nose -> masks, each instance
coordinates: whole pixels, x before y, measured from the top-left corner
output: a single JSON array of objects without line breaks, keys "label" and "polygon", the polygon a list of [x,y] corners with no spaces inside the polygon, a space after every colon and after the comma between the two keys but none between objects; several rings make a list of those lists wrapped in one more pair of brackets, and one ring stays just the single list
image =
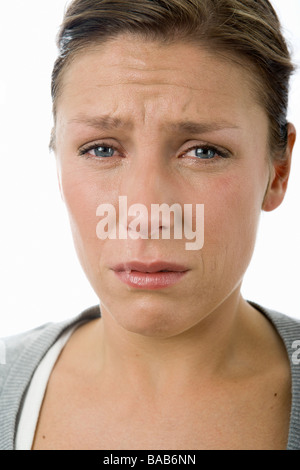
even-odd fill
[{"label": "nose", "polygon": [[[181,208],[176,198],[176,185],[175,178],[166,160],[162,154],[158,152],[147,154],[145,153],[132,162],[121,183],[119,195],[126,198],[127,207],[127,214],[120,214],[119,218],[126,227],[127,232],[130,232],[131,238],[160,238],[160,233],[169,233],[174,227],[174,221],[181,217]],[[172,208],[172,211],[165,210],[165,214],[162,209],[167,207]]]},{"label": "nose", "polygon": [[126,176],[123,180],[120,188],[130,204],[140,203],[144,204],[147,208],[152,204],[159,203],[171,203],[174,197],[172,185],[172,173],[168,165],[163,156],[155,155],[146,155],[145,153],[144,157],[138,158],[130,165]]}]

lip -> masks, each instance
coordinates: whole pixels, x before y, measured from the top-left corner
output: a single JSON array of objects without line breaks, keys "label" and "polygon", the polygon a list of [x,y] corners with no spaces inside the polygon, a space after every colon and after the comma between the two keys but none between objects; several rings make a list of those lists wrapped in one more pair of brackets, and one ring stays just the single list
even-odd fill
[{"label": "lip", "polygon": [[188,268],[184,266],[179,264],[161,261],[151,262],[149,263],[137,261],[129,261],[122,263],[118,264],[112,267],[112,271],[113,270],[117,272],[125,271],[129,272],[131,271],[135,271],[143,273],[156,273],[161,271],[178,272],[183,272],[188,271]]},{"label": "lip", "polygon": [[174,263],[159,261],[148,263],[137,261],[131,261],[129,262],[121,263],[111,268],[119,280],[129,286],[139,289],[148,289],[150,290],[167,288],[179,282],[186,274],[189,270],[187,267]]}]

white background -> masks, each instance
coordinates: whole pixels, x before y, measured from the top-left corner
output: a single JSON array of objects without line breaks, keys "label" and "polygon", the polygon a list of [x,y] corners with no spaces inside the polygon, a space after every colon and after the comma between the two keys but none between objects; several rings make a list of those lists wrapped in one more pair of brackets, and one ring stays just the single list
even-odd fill
[{"label": "white background", "polygon": [[[52,124],[50,90],[50,76],[56,53],[55,37],[66,5],[66,0],[0,0],[0,137],[0,198],[1,203],[0,220],[0,337],[17,333],[49,321],[58,321],[75,315],[85,308],[96,303],[97,299],[80,267],[73,245],[65,209],[59,195],[54,157],[47,149]],[[272,213],[263,213],[254,257],[244,281],[243,294],[247,298],[300,319],[300,210],[300,135],[294,153],[292,173],[287,197],[281,207]],[[272,0],[283,23],[285,34],[293,50],[295,62],[300,66],[300,0]],[[292,83],[289,118],[300,129],[300,69],[294,76]]]}]

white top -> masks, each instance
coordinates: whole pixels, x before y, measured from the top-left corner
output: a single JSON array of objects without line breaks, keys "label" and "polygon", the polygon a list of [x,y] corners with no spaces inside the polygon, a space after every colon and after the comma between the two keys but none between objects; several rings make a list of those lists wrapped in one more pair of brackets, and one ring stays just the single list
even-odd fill
[{"label": "white top", "polygon": [[66,331],[55,343],[49,350],[40,363],[35,372],[25,397],[17,430],[16,437],[16,450],[31,450],[41,407],[49,378],[55,363],[63,348],[77,326]]}]

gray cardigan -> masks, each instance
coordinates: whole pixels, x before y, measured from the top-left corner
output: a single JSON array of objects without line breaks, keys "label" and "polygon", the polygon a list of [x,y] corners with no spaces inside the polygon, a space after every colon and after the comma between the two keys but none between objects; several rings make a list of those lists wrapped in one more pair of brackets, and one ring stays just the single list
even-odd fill
[{"label": "gray cardigan", "polygon": [[[83,321],[88,321],[101,315],[98,306],[86,310],[74,319],[58,323],[50,323],[25,333],[4,339],[0,344],[5,345],[5,360],[0,360],[0,450],[14,450],[16,430],[21,407],[26,391],[34,372],[44,355],[66,329]],[[289,436],[287,450],[300,450],[300,321],[274,311],[268,310],[256,304],[251,303],[254,307],[267,317],[273,323],[284,343],[290,360],[292,379],[292,406],[290,420]]]}]

